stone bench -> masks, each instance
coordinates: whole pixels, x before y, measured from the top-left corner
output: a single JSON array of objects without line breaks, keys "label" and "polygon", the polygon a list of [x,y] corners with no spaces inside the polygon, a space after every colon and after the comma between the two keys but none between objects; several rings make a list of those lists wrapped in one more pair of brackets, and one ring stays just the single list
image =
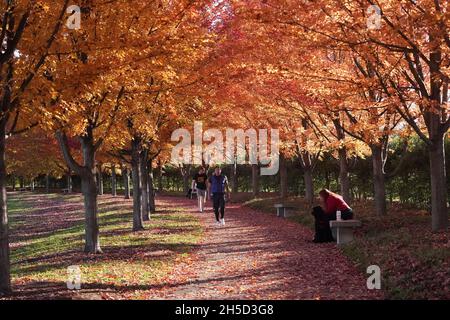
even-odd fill
[{"label": "stone bench", "polygon": [[274,206],[277,210],[277,216],[279,217],[286,218],[295,215],[294,211],[298,208],[292,206],[281,204],[275,204]]},{"label": "stone bench", "polygon": [[330,226],[332,230],[333,235],[335,238],[337,242],[337,244],[344,244],[353,241],[353,229],[356,228],[361,227],[362,225],[361,221],[357,220],[334,220],[330,221]]}]

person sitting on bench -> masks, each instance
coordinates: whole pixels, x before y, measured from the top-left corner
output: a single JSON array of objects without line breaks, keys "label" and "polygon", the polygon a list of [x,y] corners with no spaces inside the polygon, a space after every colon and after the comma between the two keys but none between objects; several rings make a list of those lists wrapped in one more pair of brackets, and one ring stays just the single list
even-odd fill
[{"label": "person sitting on bench", "polygon": [[326,189],[324,189],[319,192],[319,194],[321,201],[321,206],[315,207],[314,206],[312,214],[313,214],[315,218],[315,236],[313,242],[317,243],[326,242],[330,242],[334,241],[329,223],[330,220],[336,220],[337,211],[341,211],[341,218],[344,220],[348,220],[353,219],[353,212],[349,205],[345,202],[341,196],[330,191]]}]

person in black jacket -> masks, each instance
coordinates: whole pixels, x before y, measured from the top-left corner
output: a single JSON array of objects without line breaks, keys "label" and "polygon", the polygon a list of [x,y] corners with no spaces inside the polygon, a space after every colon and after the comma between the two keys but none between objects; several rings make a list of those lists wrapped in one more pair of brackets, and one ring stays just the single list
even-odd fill
[{"label": "person in black jacket", "polygon": [[313,242],[317,243],[332,242],[334,241],[329,223],[330,220],[328,216],[321,206],[317,206],[313,208],[312,214],[315,218],[315,236]]},{"label": "person in black jacket", "polygon": [[194,175],[192,183],[192,187],[193,191],[195,189],[197,193],[198,204],[199,212],[203,212],[204,210],[205,205],[207,196],[207,185],[208,177],[206,173],[206,171],[204,167],[200,167],[198,173]]}]

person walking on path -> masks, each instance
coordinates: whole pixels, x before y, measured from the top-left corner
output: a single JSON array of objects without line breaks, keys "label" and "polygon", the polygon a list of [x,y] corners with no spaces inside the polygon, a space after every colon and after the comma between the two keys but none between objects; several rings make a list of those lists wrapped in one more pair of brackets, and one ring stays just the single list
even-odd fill
[{"label": "person walking on path", "polygon": [[207,182],[208,178],[204,167],[200,167],[198,173],[195,174],[193,178],[192,185],[192,190],[196,190],[197,191],[197,195],[199,212],[203,212],[205,207],[207,192]]},{"label": "person walking on path", "polygon": [[209,189],[212,195],[213,206],[217,225],[225,225],[224,215],[225,213],[225,191],[227,194],[228,201],[230,198],[230,193],[228,184],[228,180],[226,176],[222,174],[220,167],[216,167],[214,172],[212,176],[208,179],[209,185]]}]

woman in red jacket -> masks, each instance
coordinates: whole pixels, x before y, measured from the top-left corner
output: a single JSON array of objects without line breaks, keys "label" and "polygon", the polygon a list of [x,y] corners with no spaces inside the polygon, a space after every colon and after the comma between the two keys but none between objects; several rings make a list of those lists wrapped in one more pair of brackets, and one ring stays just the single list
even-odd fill
[{"label": "woman in red jacket", "polygon": [[322,189],[319,193],[322,203],[322,207],[325,213],[329,218],[328,220],[336,220],[336,212],[340,210],[342,220],[349,220],[353,218],[353,212],[349,205],[345,202],[341,196],[326,189]]},{"label": "woman in red jacket", "polygon": [[345,202],[341,196],[330,191],[326,189],[324,189],[319,192],[322,204],[320,207],[313,207],[313,214],[315,218],[315,237],[313,241],[318,243],[323,242],[330,242],[334,241],[329,223],[330,220],[336,220],[337,211],[341,211],[341,218],[344,220],[348,220],[353,218],[353,212],[349,205]]}]

